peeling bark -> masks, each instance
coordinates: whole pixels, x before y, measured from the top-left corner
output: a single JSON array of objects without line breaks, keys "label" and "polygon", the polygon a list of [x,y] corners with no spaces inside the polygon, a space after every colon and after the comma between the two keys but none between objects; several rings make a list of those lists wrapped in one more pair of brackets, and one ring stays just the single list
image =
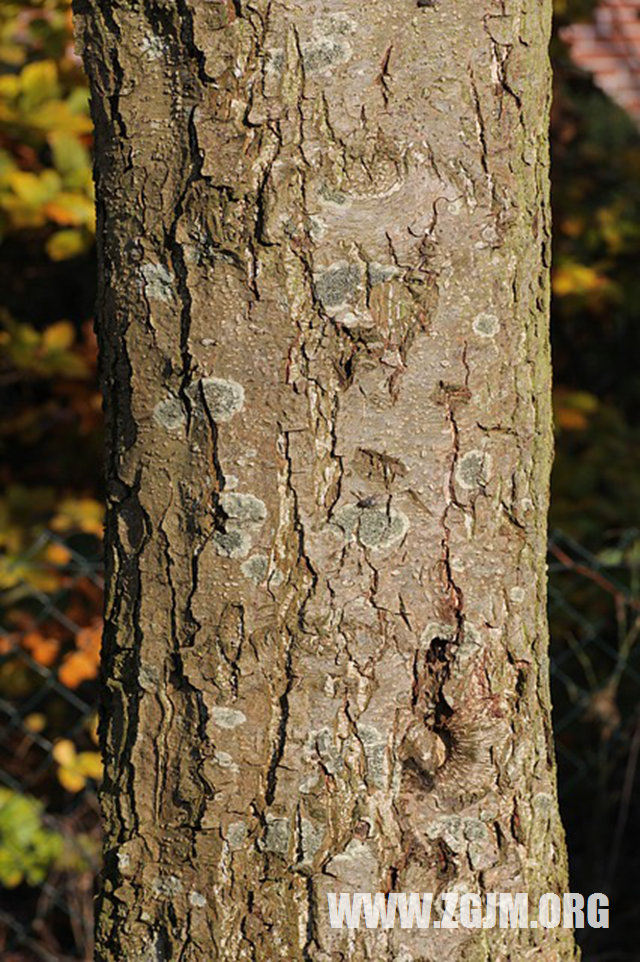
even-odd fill
[{"label": "peeling bark", "polygon": [[107,843],[98,918],[98,960],[138,960],[567,960],[575,957],[570,934],[559,930],[331,930],[325,894],[334,891],[528,891],[530,897],[567,888],[564,840],[557,809],[548,684],[545,549],[551,451],[548,326],[548,0],[333,3],[328,0],[175,0],[75,0],[78,39],[90,78],[95,124],[100,286],[97,320],[108,431],[107,597],[101,733],[106,769],[102,800]]}]

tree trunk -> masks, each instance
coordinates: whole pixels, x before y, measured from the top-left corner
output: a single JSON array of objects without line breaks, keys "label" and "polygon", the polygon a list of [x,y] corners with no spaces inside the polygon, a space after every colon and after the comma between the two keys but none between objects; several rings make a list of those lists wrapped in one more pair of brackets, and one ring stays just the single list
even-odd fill
[{"label": "tree trunk", "polygon": [[574,958],[571,933],[561,929],[337,930],[328,925],[327,892],[524,891],[531,899],[567,888],[565,846],[557,809],[548,681],[545,554],[548,487],[552,450],[548,329],[548,143],[550,0],[332,3],[328,0],[75,0],[78,37],[90,79],[95,123],[100,287],[97,319],[108,430],[107,598],[101,733],[106,769],[102,798],[106,838],[98,923],[98,960],[159,960],[564,960]]}]

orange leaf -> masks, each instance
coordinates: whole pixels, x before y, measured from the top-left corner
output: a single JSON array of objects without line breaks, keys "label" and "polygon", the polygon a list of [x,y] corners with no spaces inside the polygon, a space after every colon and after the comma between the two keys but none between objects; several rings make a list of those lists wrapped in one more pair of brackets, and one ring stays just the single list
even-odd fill
[{"label": "orange leaf", "polygon": [[0,638],[0,655],[4,655],[12,653],[15,649],[15,644],[12,635],[2,635]]},{"label": "orange leaf", "polygon": [[43,636],[38,632],[34,631],[23,636],[22,642],[24,647],[28,650],[35,661],[44,666],[47,667],[54,663],[59,653],[59,642],[57,639]]},{"label": "orange leaf", "polygon": [[100,650],[103,625],[101,620],[97,620],[90,626],[79,631],[76,636],[76,644],[79,649],[90,653],[94,655],[98,655]]},{"label": "orange leaf", "polygon": [[584,430],[588,425],[588,420],[584,413],[578,410],[568,407],[563,407],[556,410],[554,418],[556,426],[568,430]]},{"label": "orange leaf", "polygon": [[66,656],[58,672],[58,679],[66,686],[72,689],[76,688],[85,681],[92,680],[96,677],[98,668],[98,658],[91,653],[83,651],[71,652]]},{"label": "orange leaf", "polygon": [[67,547],[59,543],[52,543],[45,549],[45,556],[47,561],[55,565],[63,566],[68,563],[71,558],[71,553]]}]

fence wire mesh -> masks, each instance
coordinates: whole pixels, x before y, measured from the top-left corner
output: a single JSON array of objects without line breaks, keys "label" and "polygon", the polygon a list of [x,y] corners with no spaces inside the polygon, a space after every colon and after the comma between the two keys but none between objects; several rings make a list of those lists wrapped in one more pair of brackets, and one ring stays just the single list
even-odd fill
[{"label": "fence wire mesh", "polygon": [[[4,962],[88,960],[93,956],[93,888],[99,864],[100,833],[96,790],[100,774],[95,729],[103,582],[99,540],[45,531],[20,558],[0,570],[4,589],[0,594],[0,955]],[[605,891],[616,905],[612,929],[586,933],[582,941],[585,961],[637,959],[633,937],[637,910],[632,894],[640,865],[640,807],[633,790],[640,745],[640,531],[633,530],[595,554],[558,530],[549,540],[549,608],[551,631],[551,674],[561,807],[568,837],[573,891]]]},{"label": "fence wire mesh", "polygon": [[67,537],[45,530],[24,553],[0,570],[4,589],[0,595],[0,957],[5,962],[58,961],[93,958],[93,886],[99,864],[100,834],[96,786],[100,771],[95,732],[99,647],[103,585],[100,542],[85,535]]}]

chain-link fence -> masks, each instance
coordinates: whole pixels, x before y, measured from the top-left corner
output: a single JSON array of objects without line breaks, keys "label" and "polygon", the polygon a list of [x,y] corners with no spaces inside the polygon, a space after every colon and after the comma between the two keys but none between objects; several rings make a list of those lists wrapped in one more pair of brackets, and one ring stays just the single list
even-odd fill
[{"label": "chain-link fence", "polygon": [[98,667],[103,583],[99,541],[85,535],[63,537],[51,531],[43,532],[26,552],[12,558],[0,571],[5,589],[0,596],[0,958],[5,962],[53,962],[93,958],[93,881],[99,865],[100,837],[96,785],[101,771],[95,733]]},{"label": "chain-link fence", "polygon": [[[86,536],[66,537],[47,531],[3,573],[6,586],[0,597],[0,957],[6,962],[55,961],[92,958],[92,900],[94,880],[99,861],[99,829],[96,786],[100,773],[95,730],[102,587],[99,542]],[[640,747],[640,575],[640,531],[629,531],[595,554],[557,530],[549,542],[551,668],[560,798],[569,842],[573,891],[606,891],[612,902],[612,929],[586,933],[583,957],[591,962],[637,958],[633,933],[637,910],[633,894],[640,862],[640,807],[633,790]]]}]

